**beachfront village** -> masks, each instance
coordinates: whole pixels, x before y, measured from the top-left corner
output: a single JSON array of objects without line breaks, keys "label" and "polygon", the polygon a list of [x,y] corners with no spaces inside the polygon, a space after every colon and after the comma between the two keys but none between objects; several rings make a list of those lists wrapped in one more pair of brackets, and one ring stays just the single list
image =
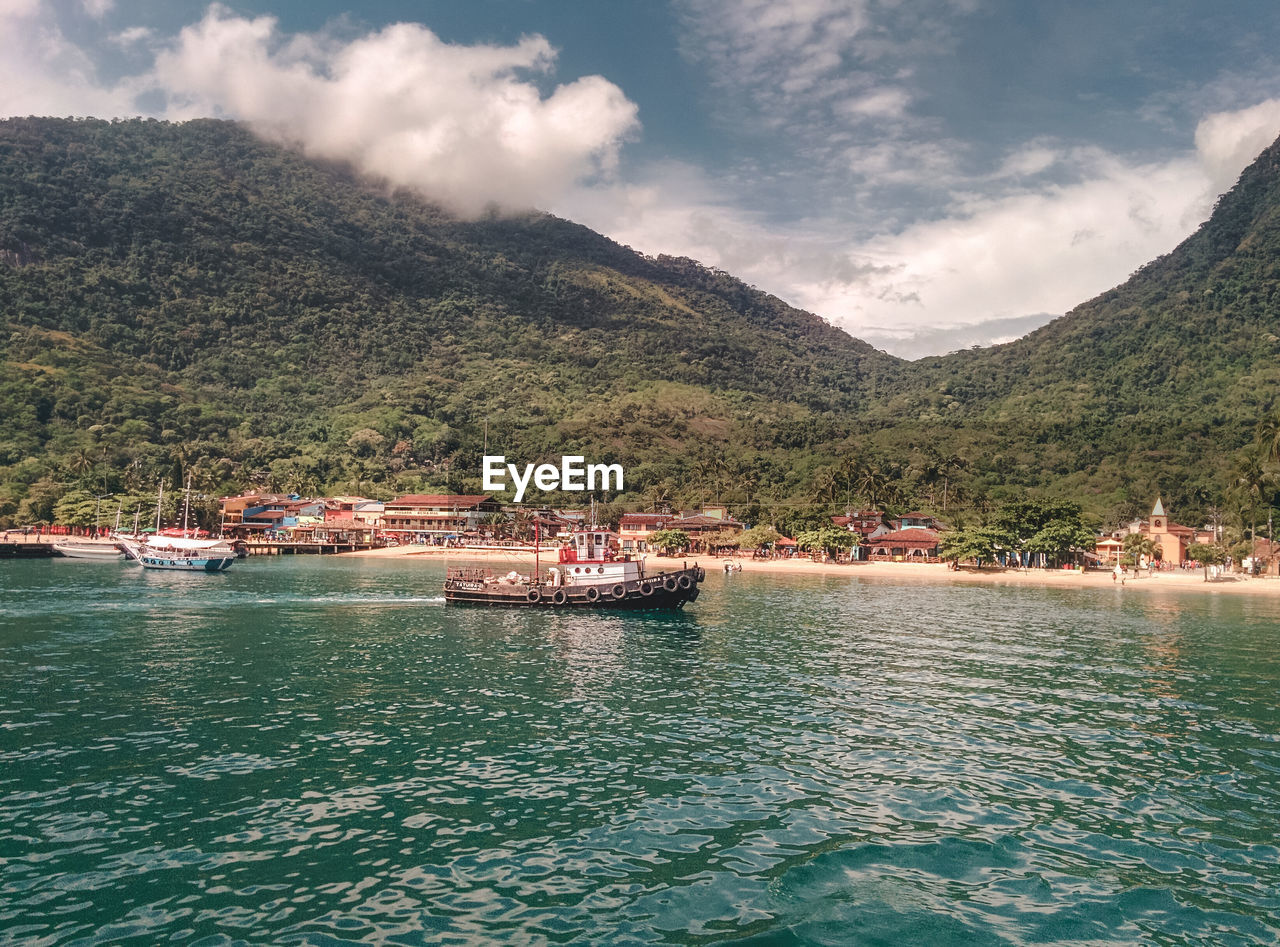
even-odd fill
[{"label": "beachfront village", "polygon": [[[837,514],[816,514],[790,536],[767,524],[744,522],[729,506],[707,504],[695,509],[627,512],[612,507],[562,508],[509,503],[492,494],[406,494],[387,501],[358,496],[306,497],[290,494],[251,491],[203,503],[200,520],[206,531],[240,542],[252,553],[343,552],[402,546],[517,550],[559,546],[570,531],[587,526],[607,526],[617,556],[708,555],[726,559],[806,559],[826,564],[863,563],[947,564],[954,569],[1106,569],[1161,570],[1206,568],[1209,574],[1280,575],[1280,557],[1270,538],[1227,540],[1222,525],[1185,526],[1172,519],[1161,498],[1155,498],[1148,515],[1101,532],[1089,526],[1078,505],[1068,501],[1022,500],[1008,503],[975,526],[956,525],[921,509],[899,513],[877,508],[849,509]],[[66,508],[62,523],[5,532],[0,552],[26,540],[78,534],[98,535],[149,526],[147,514],[122,515],[109,498],[96,497]],[[167,515],[162,523],[157,515],[151,528],[174,532],[187,528],[181,516]]]},{"label": "beachfront village", "polygon": [[[1100,568],[1174,569],[1201,566],[1276,575],[1280,561],[1270,539],[1257,539],[1250,548],[1223,544],[1221,526],[1188,527],[1173,521],[1157,497],[1148,516],[1101,534],[1086,529],[1077,506],[1029,501],[1011,505],[988,525],[974,529],[951,528],[936,516],[917,510],[895,515],[880,509],[852,510],[830,517],[828,523],[787,536],[768,526],[741,522],[726,505],[705,505],[695,510],[620,513],[610,522],[619,555],[702,554],[726,557],[779,558],[808,557],[830,562],[950,563],[975,567]],[[255,544],[437,545],[510,548],[534,543],[556,544],[565,533],[591,523],[591,509],[557,509],[505,504],[491,495],[449,494],[411,494],[384,501],[355,496],[316,498],[252,492],[220,499],[222,535]]]}]

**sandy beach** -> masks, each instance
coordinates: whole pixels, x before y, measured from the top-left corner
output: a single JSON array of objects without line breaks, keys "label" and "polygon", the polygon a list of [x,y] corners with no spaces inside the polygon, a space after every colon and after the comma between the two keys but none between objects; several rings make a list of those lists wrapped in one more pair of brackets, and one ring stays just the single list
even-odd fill
[{"label": "sandy beach", "polygon": [[[1058,588],[1120,587],[1110,571],[1022,570],[966,567],[954,572],[944,564],[919,564],[884,562],[841,564],[816,562],[808,559],[758,560],[746,557],[727,560],[742,566],[742,573],[811,574],[949,584],[1019,585]],[[1272,577],[1225,576],[1206,582],[1202,572],[1177,570],[1138,576],[1131,574],[1123,582],[1125,590],[1198,592],[1214,594],[1280,595],[1280,579]],[[356,557],[411,559],[459,564],[480,562],[496,570],[504,567],[524,570],[533,566],[533,552],[408,545],[347,554]],[[650,555],[646,557],[646,571],[655,572],[681,567],[683,563],[696,561],[710,572],[723,571],[725,559],[709,557],[666,558]],[[553,554],[543,552],[543,566],[555,564]]]}]

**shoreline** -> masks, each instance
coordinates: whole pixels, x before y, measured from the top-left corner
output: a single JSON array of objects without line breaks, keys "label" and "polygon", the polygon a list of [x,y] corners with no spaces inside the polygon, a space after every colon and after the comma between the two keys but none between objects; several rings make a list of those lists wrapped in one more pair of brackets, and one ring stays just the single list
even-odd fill
[{"label": "shoreline", "polygon": [[[884,562],[863,562],[844,564],[814,562],[808,559],[757,560],[748,558],[718,558],[693,556],[670,558],[649,555],[645,557],[646,570],[657,572],[679,568],[685,563],[697,562],[710,573],[721,572],[726,561],[741,565],[743,573],[843,576],[847,578],[892,579],[939,584],[974,585],[1016,585],[1049,588],[1112,588],[1129,590],[1195,592],[1216,594],[1280,596],[1280,578],[1230,575],[1206,582],[1201,571],[1156,572],[1149,576],[1128,576],[1123,584],[1113,579],[1112,571],[1028,570],[1007,570],[996,567],[950,569],[944,564],[927,564]],[[501,564],[528,569],[534,561],[533,551],[480,549],[463,547],[398,546],[341,555],[354,558],[384,558]],[[543,562],[554,565],[554,559],[544,553]]]},{"label": "shoreline", "polygon": [[[1228,575],[1206,582],[1200,570],[1157,572],[1149,576],[1128,576],[1123,583],[1114,580],[1111,571],[1029,570],[966,567],[953,571],[947,565],[897,562],[861,562],[845,564],[815,562],[807,558],[758,560],[748,558],[693,556],[674,558],[646,555],[646,568],[653,573],[682,568],[685,563],[698,562],[709,573],[722,572],[725,561],[741,566],[741,572],[777,575],[816,575],[929,584],[1019,586],[1046,588],[1111,588],[1149,592],[1168,591],[1280,597],[1280,577]],[[414,560],[454,563],[471,563],[524,570],[531,569],[534,559],[533,550],[408,545],[337,554],[344,558]],[[25,544],[49,544],[67,537],[27,537]],[[555,550],[547,549],[541,556],[546,566],[555,564]],[[20,544],[11,538],[7,544]]]}]

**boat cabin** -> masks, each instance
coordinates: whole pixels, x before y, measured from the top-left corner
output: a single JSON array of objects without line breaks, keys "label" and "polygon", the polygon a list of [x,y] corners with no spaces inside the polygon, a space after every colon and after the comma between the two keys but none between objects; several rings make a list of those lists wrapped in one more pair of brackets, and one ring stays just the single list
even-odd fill
[{"label": "boat cabin", "polygon": [[571,533],[570,543],[560,549],[559,559],[560,563],[577,563],[614,561],[615,553],[609,542],[616,534],[603,530],[576,530]]},{"label": "boat cabin", "polygon": [[615,534],[602,529],[574,530],[570,535],[570,543],[559,550],[559,568],[551,570],[556,584],[573,585],[605,585],[637,579],[642,576],[641,563],[625,558],[619,558],[611,541],[617,538]]}]

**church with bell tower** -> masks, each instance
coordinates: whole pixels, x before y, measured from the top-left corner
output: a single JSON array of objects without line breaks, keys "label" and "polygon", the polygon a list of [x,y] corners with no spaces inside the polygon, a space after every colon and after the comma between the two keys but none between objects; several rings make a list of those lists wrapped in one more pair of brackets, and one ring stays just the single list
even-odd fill
[{"label": "church with bell tower", "polygon": [[1171,523],[1163,507],[1162,498],[1157,498],[1144,533],[1158,546],[1158,557],[1166,563],[1181,564],[1186,558],[1187,547],[1195,541],[1195,529]]}]

